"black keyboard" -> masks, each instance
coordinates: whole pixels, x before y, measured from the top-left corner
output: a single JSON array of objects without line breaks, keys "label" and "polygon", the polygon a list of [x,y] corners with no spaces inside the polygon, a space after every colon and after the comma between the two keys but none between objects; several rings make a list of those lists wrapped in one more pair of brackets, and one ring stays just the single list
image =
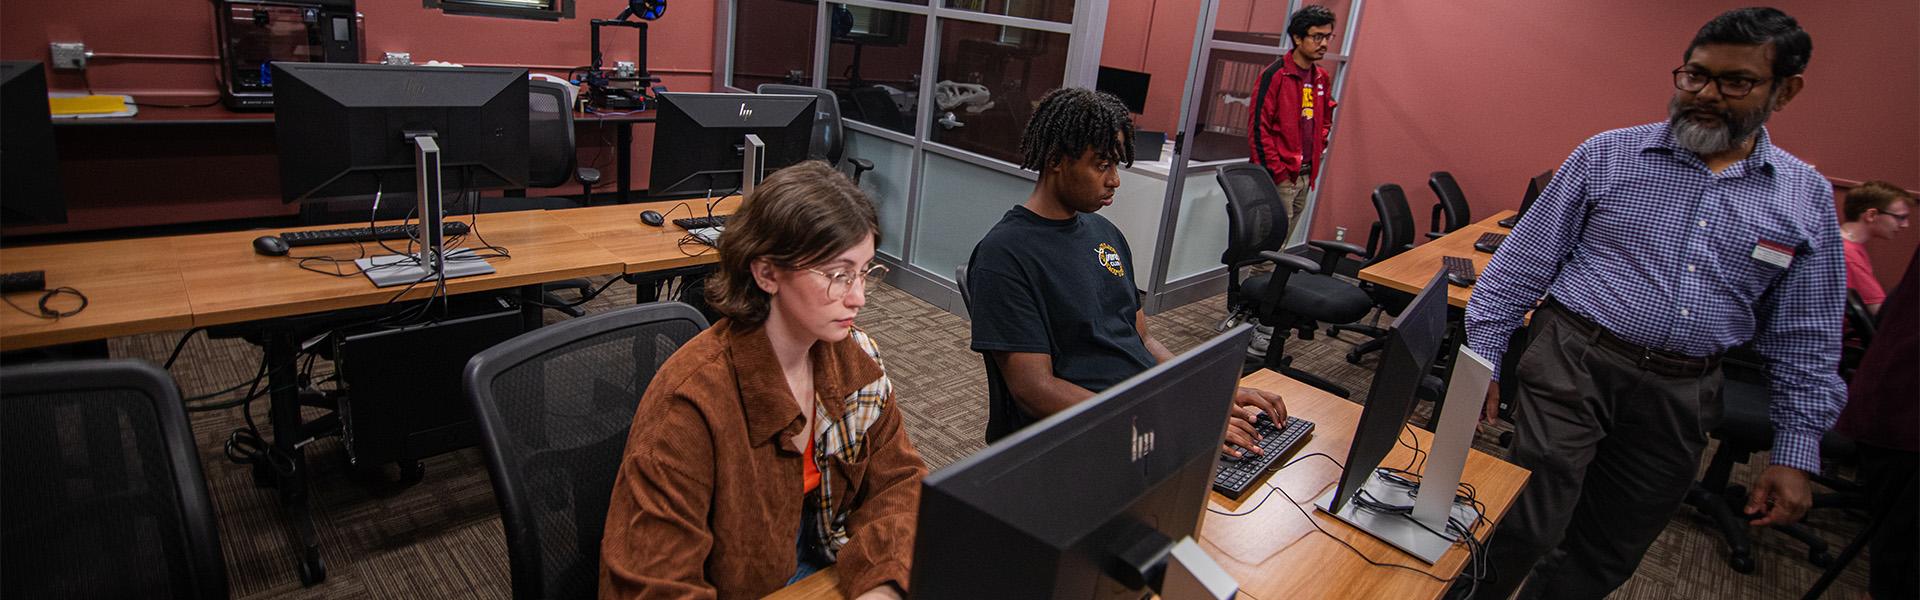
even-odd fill
[{"label": "black keyboard", "polygon": [[1262,437],[1260,445],[1265,454],[1256,455],[1249,452],[1239,459],[1223,456],[1219,462],[1213,485],[1214,490],[1233,498],[1239,498],[1264,474],[1276,466],[1283,464],[1281,460],[1303,445],[1308,435],[1316,425],[1312,422],[1289,416],[1283,429],[1275,426],[1269,417],[1262,415],[1256,422],[1256,429]]},{"label": "black keyboard", "polygon": [[726,220],[726,215],[717,215],[713,216],[681,218],[671,221],[677,226],[689,231],[702,228],[717,227],[724,225]]},{"label": "black keyboard", "polygon": [[[370,228],[349,228],[306,231],[284,232],[277,235],[291,247],[296,247],[331,244],[406,239],[413,238],[418,229],[418,225],[389,225]],[[463,235],[469,232],[468,223],[456,221],[442,222],[443,236]]]},{"label": "black keyboard", "polygon": [[1447,280],[1451,284],[1466,287],[1470,286],[1478,279],[1472,261],[1466,257],[1446,256],[1442,259],[1447,276]]},{"label": "black keyboard", "polygon": [[1507,234],[1488,232],[1481,235],[1474,244],[1474,249],[1478,251],[1490,253],[1494,253],[1503,241],[1507,238]]}]

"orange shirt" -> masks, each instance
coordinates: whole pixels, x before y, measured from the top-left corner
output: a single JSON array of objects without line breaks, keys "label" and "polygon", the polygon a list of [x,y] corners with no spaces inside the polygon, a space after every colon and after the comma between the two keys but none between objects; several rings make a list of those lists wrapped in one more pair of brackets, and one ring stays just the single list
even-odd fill
[{"label": "orange shirt", "polygon": [[814,459],[814,442],[810,436],[803,460],[803,495],[812,493],[820,484],[821,476]]}]

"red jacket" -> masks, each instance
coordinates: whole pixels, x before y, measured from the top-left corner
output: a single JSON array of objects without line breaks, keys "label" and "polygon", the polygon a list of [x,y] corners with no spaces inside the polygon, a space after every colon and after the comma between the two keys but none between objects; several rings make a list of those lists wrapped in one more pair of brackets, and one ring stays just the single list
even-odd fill
[{"label": "red jacket", "polygon": [[[1296,64],[1290,51],[1262,72],[1253,101],[1248,132],[1251,159],[1273,174],[1275,182],[1291,181],[1300,175],[1302,154],[1314,158],[1312,170],[1317,172],[1328,141],[1332,111],[1338,104],[1327,92],[1332,80],[1327,71],[1315,65],[1310,74]],[[1303,154],[1303,129],[1314,132]],[[1311,82],[1312,95],[1303,93]]]}]

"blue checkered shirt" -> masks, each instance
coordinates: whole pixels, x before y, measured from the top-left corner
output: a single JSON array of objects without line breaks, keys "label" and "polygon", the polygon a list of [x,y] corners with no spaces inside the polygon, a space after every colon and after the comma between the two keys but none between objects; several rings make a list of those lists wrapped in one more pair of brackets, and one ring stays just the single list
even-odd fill
[{"label": "blue checkered shirt", "polygon": [[[1845,404],[1845,386],[1836,374],[1845,297],[1844,262],[1831,184],[1808,164],[1772,145],[1764,127],[1750,156],[1715,174],[1697,155],[1675,144],[1665,122],[1605,132],[1577,147],[1493,257],[1475,287],[1466,315],[1469,347],[1497,365],[1522,317],[1548,293],[1571,310],[1630,342],[1683,355],[1708,357],[1748,342],[1767,359],[1770,378],[1770,416],[1775,428],[1772,463],[1818,473],[1820,440]],[[1794,251],[1786,268],[1760,259],[1756,249],[1763,240]]]}]

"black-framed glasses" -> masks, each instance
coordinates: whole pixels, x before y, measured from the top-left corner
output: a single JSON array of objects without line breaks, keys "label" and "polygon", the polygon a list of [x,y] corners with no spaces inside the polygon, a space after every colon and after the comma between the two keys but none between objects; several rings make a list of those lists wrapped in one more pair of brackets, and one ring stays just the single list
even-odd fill
[{"label": "black-framed glasses", "polygon": [[1768,80],[1734,75],[1715,75],[1683,67],[1673,70],[1674,84],[1677,89],[1691,93],[1703,91],[1709,82],[1716,84],[1721,95],[1730,99],[1742,98],[1750,94],[1757,85]]},{"label": "black-framed glasses", "polygon": [[1897,223],[1906,223],[1909,219],[1911,213],[1894,213],[1881,210],[1879,214],[1893,218]]},{"label": "black-framed glasses", "polygon": [[1322,43],[1330,40],[1336,35],[1333,33],[1324,33],[1320,34],[1311,34],[1302,36],[1309,40],[1316,43]]},{"label": "black-framed glasses", "polygon": [[837,301],[843,299],[855,284],[859,284],[864,291],[868,279],[884,279],[889,270],[885,265],[875,264],[863,270],[844,268],[829,272],[808,267],[804,270],[823,276],[828,280],[828,297],[832,300]]}]

